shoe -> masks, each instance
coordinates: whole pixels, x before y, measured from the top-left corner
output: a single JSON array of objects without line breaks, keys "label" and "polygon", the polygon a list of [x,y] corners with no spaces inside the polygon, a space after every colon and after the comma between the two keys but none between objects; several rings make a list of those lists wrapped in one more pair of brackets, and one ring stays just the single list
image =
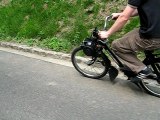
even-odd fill
[{"label": "shoe", "polygon": [[147,68],[143,70],[138,73],[137,77],[141,79],[146,78],[151,75],[153,74],[150,68],[147,67]]}]

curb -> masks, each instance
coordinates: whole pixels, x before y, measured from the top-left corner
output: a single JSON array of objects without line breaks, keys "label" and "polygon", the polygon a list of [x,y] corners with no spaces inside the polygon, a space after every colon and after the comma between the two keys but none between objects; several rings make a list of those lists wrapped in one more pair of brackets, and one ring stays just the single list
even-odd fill
[{"label": "curb", "polygon": [[40,48],[32,47],[27,47],[29,46],[14,43],[6,42],[0,42],[0,47],[9,48],[16,50],[17,50],[30,53],[38,55],[45,57],[52,57],[50,58],[65,60],[70,61],[71,56],[70,54],[66,54],[61,52],[57,52],[49,50],[45,50]]},{"label": "curb", "polygon": [[[45,50],[40,48],[34,47],[28,47],[27,45],[23,45],[15,43],[5,42],[0,42],[0,47],[13,49],[16,50],[24,52],[27,52],[32,54],[39,55],[45,57],[47,57],[59,60],[65,60],[71,62],[71,56],[70,54],[66,54],[61,52],[57,52],[49,50]],[[123,72],[119,71],[118,77],[122,79],[126,79],[126,77],[121,73]],[[82,60],[83,62],[83,59],[79,59]]]}]

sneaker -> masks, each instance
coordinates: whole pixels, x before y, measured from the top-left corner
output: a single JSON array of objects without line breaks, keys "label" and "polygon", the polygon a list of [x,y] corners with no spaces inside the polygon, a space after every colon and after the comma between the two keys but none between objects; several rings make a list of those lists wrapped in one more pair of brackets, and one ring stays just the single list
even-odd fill
[{"label": "sneaker", "polygon": [[143,70],[138,73],[137,77],[141,79],[145,78],[153,74],[150,68],[147,67],[147,68]]}]

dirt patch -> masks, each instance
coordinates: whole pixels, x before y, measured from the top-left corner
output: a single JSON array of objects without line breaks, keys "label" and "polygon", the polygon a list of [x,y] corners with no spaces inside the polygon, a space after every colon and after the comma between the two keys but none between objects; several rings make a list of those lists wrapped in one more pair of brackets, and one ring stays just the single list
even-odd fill
[{"label": "dirt patch", "polygon": [[10,3],[12,0],[0,0],[0,5],[3,6],[4,6]]}]

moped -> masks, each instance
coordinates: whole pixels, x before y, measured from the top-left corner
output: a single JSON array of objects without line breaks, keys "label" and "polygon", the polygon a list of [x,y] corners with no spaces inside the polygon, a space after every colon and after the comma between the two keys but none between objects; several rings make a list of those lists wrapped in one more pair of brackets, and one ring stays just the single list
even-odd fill
[{"label": "moped", "polygon": [[[148,77],[144,79],[138,78],[136,74],[126,66],[125,65],[112,50],[108,41],[109,40],[103,40],[99,38],[97,26],[92,32],[90,37],[88,37],[82,42],[80,46],[76,48],[72,51],[71,58],[72,63],[76,70],[84,76],[89,78],[98,79],[105,76],[108,73],[111,81],[115,81],[113,80],[118,76],[119,72],[119,71],[123,72],[126,77],[127,75],[128,80],[129,80],[134,83],[139,87],[144,90],[148,93],[155,96],[160,97],[160,56],[159,58],[160,52],[155,52],[158,50],[147,51],[149,50],[144,51],[144,56],[143,63],[151,69],[153,73],[153,75],[149,76]],[[108,25],[108,23],[112,18],[112,16],[107,16],[105,19],[104,29],[106,30]],[[116,65],[114,64],[112,63],[116,63]],[[118,70],[116,66],[118,66]]]}]

